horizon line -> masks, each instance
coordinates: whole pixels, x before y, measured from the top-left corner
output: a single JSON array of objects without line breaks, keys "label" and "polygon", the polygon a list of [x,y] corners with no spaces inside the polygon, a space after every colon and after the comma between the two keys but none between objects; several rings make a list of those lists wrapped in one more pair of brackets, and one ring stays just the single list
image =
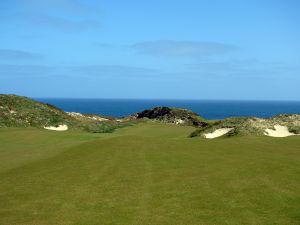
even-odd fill
[{"label": "horizon line", "polygon": [[239,101],[258,102],[299,102],[300,104],[300,100],[289,100],[285,99],[281,100],[275,99],[261,99],[257,100],[253,99],[198,99],[178,98],[112,98],[94,97],[31,97],[29,98],[38,99],[70,99],[75,100],[79,99],[84,100],[84,99],[89,100],[138,100],[155,101],[159,100],[157,101]]}]

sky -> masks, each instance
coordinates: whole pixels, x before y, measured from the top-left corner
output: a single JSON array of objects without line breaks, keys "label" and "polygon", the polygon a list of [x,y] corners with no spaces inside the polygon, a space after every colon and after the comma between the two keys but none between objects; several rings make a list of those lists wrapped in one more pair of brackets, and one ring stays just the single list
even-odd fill
[{"label": "sky", "polygon": [[236,0],[150,0],[0,0],[0,93],[9,93],[32,97],[89,98],[171,99],[244,100],[300,100],[300,0],[254,0],[250,1]]}]

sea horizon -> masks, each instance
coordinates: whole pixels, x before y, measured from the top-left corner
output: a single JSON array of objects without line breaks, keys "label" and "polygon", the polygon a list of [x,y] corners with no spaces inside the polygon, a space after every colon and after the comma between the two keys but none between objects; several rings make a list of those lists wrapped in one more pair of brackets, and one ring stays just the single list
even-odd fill
[{"label": "sea horizon", "polygon": [[[260,102],[300,102],[300,100],[290,99],[199,99],[179,98],[128,98],[130,97],[126,98],[117,97],[119,98],[113,97],[41,97],[29,96],[25,96],[36,100],[41,99],[82,99],[93,100],[97,99],[104,100],[157,100],[184,101],[243,101],[247,102],[248,101],[253,102],[251,101]],[[12,94],[10,93],[1,93],[4,94]],[[19,96],[23,96],[25,95],[21,95]]]},{"label": "sea horizon", "polygon": [[300,101],[268,100],[208,100],[186,99],[152,99],[106,98],[33,98],[36,100],[46,103],[51,104],[68,112],[77,112],[87,114],[96,114],[105,116],[120,117],[125,117],[144,110],[159,106],[163,106],[180,108],[184,108],[192,111],[207,119],[222,119],[230,117],[238,117],[243,116],[267,118],[281,114],[300,114]]}]

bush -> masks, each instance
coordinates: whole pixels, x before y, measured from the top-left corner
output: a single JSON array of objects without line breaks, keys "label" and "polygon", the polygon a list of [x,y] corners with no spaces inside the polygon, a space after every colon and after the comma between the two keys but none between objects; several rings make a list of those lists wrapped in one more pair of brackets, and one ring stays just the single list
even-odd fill
[{"label": "bush", "polygon": [[300,134],[300,126],[290,126],[288,129],[291,133],[298,134]]}]

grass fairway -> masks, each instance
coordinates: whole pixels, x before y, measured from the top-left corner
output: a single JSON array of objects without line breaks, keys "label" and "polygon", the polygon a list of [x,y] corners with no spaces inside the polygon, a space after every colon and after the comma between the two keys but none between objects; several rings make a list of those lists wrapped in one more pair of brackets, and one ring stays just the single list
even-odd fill
[{"label": "grass fairway", "polygon": [[129,225],[273,225],[300,225],[300,137],[279,138],[261,137],[239,137],[208,140],[197,138],[191,139],[186,137],[194,128],[152,123],[145,123],[121,129],[111,134],[93,134],[73,132],[58,132],[34,129],[0,129],[0,225],[106,225],[110,224]]}]

